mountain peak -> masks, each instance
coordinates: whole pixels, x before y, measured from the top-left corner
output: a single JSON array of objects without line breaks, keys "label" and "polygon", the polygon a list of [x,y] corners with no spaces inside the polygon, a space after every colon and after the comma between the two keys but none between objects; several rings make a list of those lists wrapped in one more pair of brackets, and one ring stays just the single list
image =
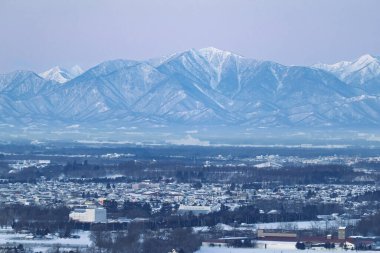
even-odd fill
[{"label": "mountain peak", "polygon": [[200,49],[199,51],[216,53],[224,53],[231,54],[231,52],[222,50],[211,46],[212,47],[208,47]]},{"label": "mountain peak", "polygon": [[208,56],[216,56],[216,55],[220,57],[220,56],[224,57],[233,56],[242,57],[242,56],[235,54],[229,51],[222,50],[214,47],[207,47],[199,50],[199,52],[203,55],[207,57]]},{"label": "mountain peak", "polygon": [[42,77],[47,80],[52,80],[62,84],[74,78],[83,73],[83,70],[77,65],[75,65],[68,70],[60,67],[61,66],[56,66],[46,71],[39,74]]},{"label": "mountain peak", "polygon": [[379,62],[379,59],[378,58],[374,56],[369,54],[366,54],[358,58],[358,60],[356,62],[360,64],[361,62],[361,64],[366,63]]}]

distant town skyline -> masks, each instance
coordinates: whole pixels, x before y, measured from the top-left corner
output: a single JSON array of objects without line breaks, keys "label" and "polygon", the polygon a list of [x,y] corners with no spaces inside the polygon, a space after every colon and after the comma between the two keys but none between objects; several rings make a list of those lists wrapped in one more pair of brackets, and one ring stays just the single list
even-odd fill
[{"label": "distant town skyline", "polygon": [[378,32],[380,1],[372,0],[321,0],[317,1],[309,0],[278,1],[272,0],[184,0],[180,1],[164,0],[157,1],[139,0],[114,1],[96,0],[59,0],[55,1],[45,0],[26,1],[20,0],[2,0],[0,4],[0,73],[5,73],[20,69],[26,69],[40,72],[55,66],[69,67],[77,64],[85,69],[89,68],[103,61],[120,58],[141,60],[158,57],[193,48],[198,49],[211,46],[250,58],[275,61],[287,65],[311,65],[317,63],[333,63],[338,61],[355,59],[364,54],[380,55],[380,36]]}]

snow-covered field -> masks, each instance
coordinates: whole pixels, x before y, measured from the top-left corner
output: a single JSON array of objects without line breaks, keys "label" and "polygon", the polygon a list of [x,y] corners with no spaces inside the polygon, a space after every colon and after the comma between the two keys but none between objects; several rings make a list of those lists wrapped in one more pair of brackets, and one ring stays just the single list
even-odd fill
[{"label": "snow-covered field", "polygon": [[91,245],[90,234],[88,231],[81,231],[74,234],[79,236],[81,238],[75,239],[77,238],[64,238],[54,237],[51,239],[28,239],[28,235],[23,233],[15,233],[10,229],[0,229],[0,245],[11,244],[22,244],[28,247],[48,248],[53,246],[60,245],[64,247],[87,247]]}]

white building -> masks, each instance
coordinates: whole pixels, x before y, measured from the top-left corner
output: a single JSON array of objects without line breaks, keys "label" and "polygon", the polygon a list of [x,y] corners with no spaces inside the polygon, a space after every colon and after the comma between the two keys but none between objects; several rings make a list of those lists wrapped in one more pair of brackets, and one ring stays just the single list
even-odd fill
[{"label": "white building", "polygon": [[87,208],[83,209],[76,209],[69,214],[69,218],[72,220],[83,222],[94,223],[103,223],[107,222],[107,216],[106,209],[102,208]]},{"label": "white building", "polygon": [[207,214],[211,212],[212,211],[210,206],[194,206],[180,205],[180,206],[177,212],[181,215],[192,212],[195,215],[203,214]]},{"label": "white building", "polygon": [[339,227],[338,230],[338,239],[343,240],[347,239],[346,238],[346,227]]}]

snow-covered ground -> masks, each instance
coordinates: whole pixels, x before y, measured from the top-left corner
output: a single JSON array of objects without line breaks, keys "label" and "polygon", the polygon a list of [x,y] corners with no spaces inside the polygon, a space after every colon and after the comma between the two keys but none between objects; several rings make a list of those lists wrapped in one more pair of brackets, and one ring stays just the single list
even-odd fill
[{"label": "snow-covered ground", "polygon": [[90,232],[86,231],[81,231],[74,234],[79,236],[81,238],[75,239],[77,238],[64,238],[54,237],[51,239],[28,239],[28,234],[20,233],[15,233],[10,229],[2,229],[0,232],[0,245],[9,244],[22,244],[28,247],[52,247],[59,244],[65,247],[87,247],[91,245]]}]

